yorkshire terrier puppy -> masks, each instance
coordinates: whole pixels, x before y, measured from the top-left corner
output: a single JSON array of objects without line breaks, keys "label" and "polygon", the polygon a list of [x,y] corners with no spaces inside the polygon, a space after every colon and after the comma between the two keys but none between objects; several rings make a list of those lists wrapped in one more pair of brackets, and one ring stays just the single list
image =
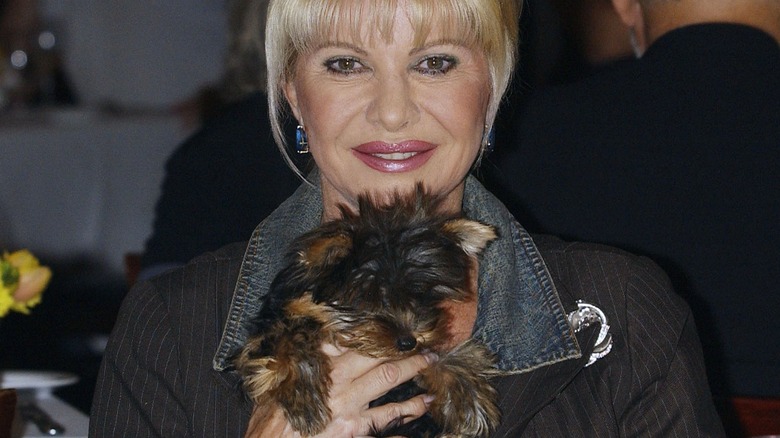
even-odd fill
[{"label": "yorkshire terrier puppy", "polygon": [[441,199],[428,194],[419,185],[416,191],[405,196],[397,194],[388,202],[379,203],[368,196],[359,197],[359,215],[341,206],[342,218],[324,224],[294,241],[287,257],[287,263],[274,280],[255,326],[256,331],[235,360],[236,368],[242,377],[247,394],[256,404],[281,406],[291,425],[303,435],[314,435],[322,431],[331,419],[328,403],[331,367],[329,359],[321,350],[323,342],[338,345],[371,357],[393,360],[429,351],[437,354],[439,358],[408,384],[400,386],[371,405],[404,400],[416,394],[425,393],[435,396],[425,417],[405,424],[401,418],[375,436],[442,437],[485,437],[497,426],[500,416],[496,401],[496,393],[488,379],[495,374],[493,357],[487,348],[471,339],[450,349],[450,316],[443,308],[444,302],[477,300],[471,285],[474,259],[496,235],[492,227],[454,215],[443,215],[440,209]]}]

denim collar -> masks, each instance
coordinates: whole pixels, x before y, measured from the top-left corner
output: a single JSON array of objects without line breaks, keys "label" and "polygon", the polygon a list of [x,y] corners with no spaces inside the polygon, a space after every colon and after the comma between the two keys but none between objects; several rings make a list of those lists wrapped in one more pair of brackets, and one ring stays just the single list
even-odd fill
[{"label": "denim collar", "polygon": [[[580,348],[570,327],[561,301],[544,262],[530,236],[515,220],[502,204],[471,176],[466,181],[463,203],[464,212],[467,217],[492,225],[498,230],[499,238],[489,244],[480,261],[478,311],[473,337],[482,342],[497,355],[497,368],[507,374],[521,373],[569,359],[582,357]],[[275,275],[282,267],[284,251],[297,236],[317,226],[321,222],[322,208],[320,187],[303,184],[296,192],[256,228],[247,246],[221,340],[213,361],[213,368],[219,372],[230,368],[230,358],[245,344],[252,319],[259,313],[262,301]]]}]

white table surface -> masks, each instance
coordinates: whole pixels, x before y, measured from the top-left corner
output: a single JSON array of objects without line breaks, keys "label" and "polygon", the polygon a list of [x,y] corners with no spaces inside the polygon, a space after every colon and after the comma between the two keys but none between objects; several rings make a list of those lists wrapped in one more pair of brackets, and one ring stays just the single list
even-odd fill
[{"label": "white table surface", "polygon": [[[38,406],[51,417],[65,428],[65,432],[55,436],[61,438],[86,438],[88,434],[89,417],[50,393],[43,391],[32,395],[22,390],[18,395],[20,404],[33,397]],[[51,437],[50,435],[44,434],[33,424],[22,421],[17,411],[12,429],[11,438]]]}]

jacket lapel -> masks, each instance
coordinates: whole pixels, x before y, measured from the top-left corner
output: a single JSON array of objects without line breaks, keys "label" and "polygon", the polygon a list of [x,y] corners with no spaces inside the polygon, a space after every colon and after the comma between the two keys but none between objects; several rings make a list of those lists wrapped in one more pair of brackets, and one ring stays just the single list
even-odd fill
[{"label": "jacket lapel", "polygon": [[586,365],[593,350],[600,326],[596,324],[584,329],[575,335],[582,349],[582,356],[558,362],[524,373],[505,376],[496,378],[494,386],[499,390],[499,405],[504,419],[511,419],[511,421],[503,421],[493,436],[498,437],[514,438],[520,436],[532,418],[543,408],[555,399]]}]

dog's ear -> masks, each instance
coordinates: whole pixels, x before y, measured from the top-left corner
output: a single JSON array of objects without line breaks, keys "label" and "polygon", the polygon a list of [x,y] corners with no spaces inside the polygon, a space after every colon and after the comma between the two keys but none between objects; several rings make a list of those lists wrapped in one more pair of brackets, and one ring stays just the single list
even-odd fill
[{"label": "dog's ear", "polygon": [[456,237],[456,241],[463,250],[471,256],[475,256],[481,253],[489,242],[493,240],[497,237],[495,230],[492,226],[483,224],[472,220],[461,218],[449,220],[442,226],[446,232],[451,233]]},{"label": "dog's ear", "polygon": [[332,266],[348,255],[352,248],[352,238],[348,235],[344,233],[336,233],[336,234],[317,236],[307,243],[304,249],[298,252],[299,260],[300,263],[310,269],[322,268],[328,266]]}]

